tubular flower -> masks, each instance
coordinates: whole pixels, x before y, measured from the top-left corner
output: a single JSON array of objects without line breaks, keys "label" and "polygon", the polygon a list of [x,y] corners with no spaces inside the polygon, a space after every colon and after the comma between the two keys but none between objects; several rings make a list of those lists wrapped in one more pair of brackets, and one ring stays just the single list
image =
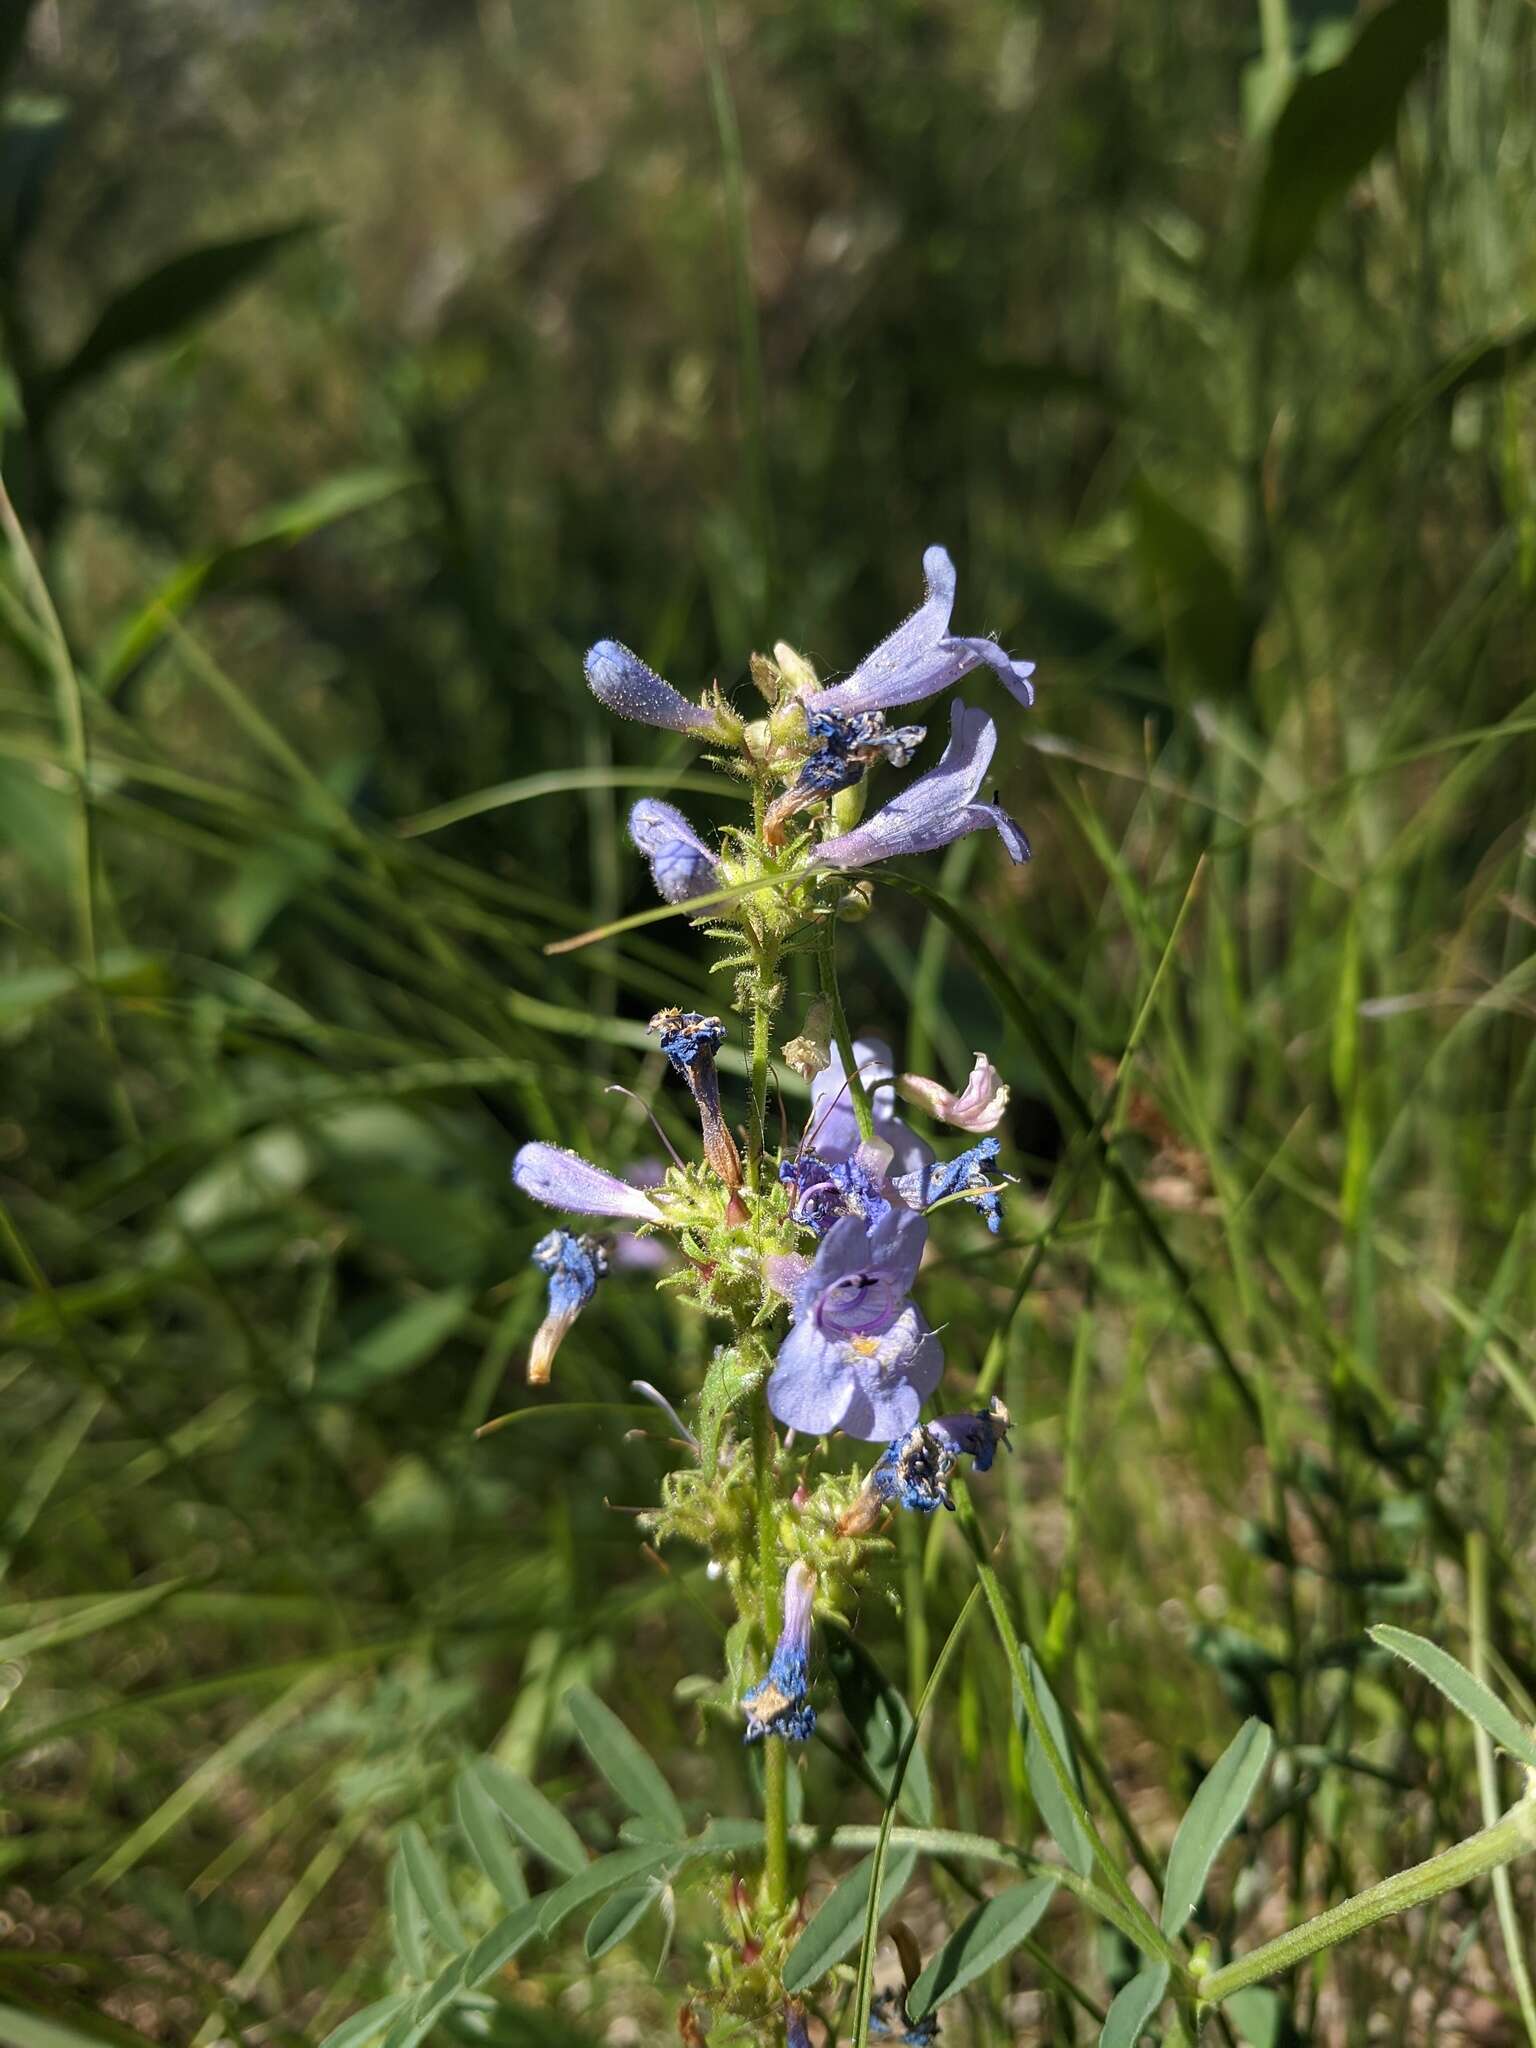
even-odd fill
[{"label": "tubular flower", "polygon": [[770,1735],[796,1741],[807,1741],[815,1728],[816,1716],[806,1699],[809,1684],[808,1659],[815,1576],[804,1562],[796,1561],[786,1574],[783,1592],[783,1624],[766,1677],[742,1696],[741,1703],[747,1722],[743,1740],[749,1744]]},{"label": "tubular flower", "polygon": [[599,1278],[607,1272],[607,1257],[601,1245],[589,1235],[576,1236],[557,1227],[538,1240],[530,1259],[548,1276],[547,1312],[532,1342],[527,1367],[528,1384],[547,1385],[554,1356],[576,1318],[593,1295]]},{"label": "tubular flower", "polygon": [[779,1179],[794,1190],[791,1211],[794,1221],[822,1235],[843,1215],[857,1215],[872,1224],[880,1221],[894,1206],[883,1189],[885,1166],[889,1155],[879,1147],[860,1147],[852,1161],[828,1162],[807,1152],[780,1161]]},{"label": "tubular flower", "polygon": [[680,731],[710,732],[717,724],[716,715],[706,707],[690,702],[623,644],[605,638],[588,649],[584,664],[588,685],[602,703],[616,714],[636,721]]},{"label": "tubular flower", "polygon": [[769,1409],[787,1426],[817,1435],[840,1428],[865,1442],[892,1438],[911,1429],[942,1374],[942,1348],[919,1310],[908,1300],[927,1234],[921,1217],[895,1207],[872,1227],[856,1216],[845,1216],[830,1229],[792,1297],[792,1323],[767,1384]]},{"label": "tubular flower", "polygon": [[913,1074],[903,1074],[898,1084],[901,1093],[938,1120],[962,1130],[980,1134],[994,1131],[1002,1120],[1010,1098],[1010,1090],[985,1054],[977,1052],[970,1076],[959,1094],[946,1089],[939,1082]]},{"label": "tubular flower", "polygon": [[553,1208],[581,1214],[622,1218],[657,1225],[665,1220],[663,1211],[644,1190],[605,1171],[570,1151],[542,1142],[532,1142],[521,1147],[513,1162],[512,1179],[520,1191]]},{"label": "tubular flower", "polygon": [[1000,1232],[1002,1216],[1002,1187],[987,1178],[986,1168],[995,1161],[1001,1148],[996,1137],[987,1137],[949,1161],[937,1163],[897,1177],[893,1184],[905,1202],[923,1212],[949,1197],[958,1196],[982,1213],[992,1234]]},{"label": "tubular flower", "polygon": [[719,863],[679,810],[660,799],[643,798],[632,807],[628,823],[630,839],[649,863],[656,888],[664,900],[675,905],[719,887]]},{"label": "tubular flower", "polygon": [[976,830],[993,827],[1016,865],[1031,858],[1028,839],[1010,816],[998,804],[975,801],[996,747],[997,731],[989,715],[958,702],[951,706],[951,737],[937,766],[914,781],[852,831],[823,841],[813,854],[814,864],[841,869],[861,868],[886,859],[935,851]]},{"label": "tubular flower", "polygon": [[821,744],[802,763],[796,781],[768,806],[764,820],[764,838],[769,846],[782,846],[786,822],[812,804],[855,785],[873,763],[883,757],[894,767],[905,767],[926,736],[926,728],[914,725],[888,729],[882,711],[869,711],[846,717],[805,705],[808,736]]},{"label": "tubular flower", "polygon": [[956,587],[956,571],[945,548],[932,545],[923,556],[925,603],[864,658],[850,678],[817,696],[817,709],[845,716],[921,701],[947,688],[981,665],[994,669],[1016,700],[1027,707],[1033,704],[1033,663],[1013,660],[992,639],[951,637],[949,628]]},{"label": "tubular flower", "polygon": [[845,1536],[869,1534],[886,1507],[897,1506],[920,1514],[955,1508],[948,1483],[960,1456],[970,1454],[978,1473],[990,1470],[998,1443],[1005,1443],[1011,1420],[1005,1406],[994,1397],[987,1411],[946,1416],[918,1426],[893,1441],[870,1472],[852,1506],[838,1523],[838,1533]]},{"label": "tubular flower", "polygon": [[738,1150],[722,1115],[714,1054],[726,1035],[721,1019],[672,1007],[656,1012],[646,1029],[660,1036],[661,1049],[672,1067],[686,1081],[700,1113],[703,1147],[708,1163],[733,1194],[741,1185],[741,1168]]}]

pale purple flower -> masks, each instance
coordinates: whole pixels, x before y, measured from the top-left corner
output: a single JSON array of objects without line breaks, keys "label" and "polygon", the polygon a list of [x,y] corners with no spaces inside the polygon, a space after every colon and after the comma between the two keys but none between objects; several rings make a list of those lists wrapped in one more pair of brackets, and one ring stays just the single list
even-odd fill
[{"label": "pale purple flower", "polygon": [[985,1054],[978,1052],[973,1055],[974,1065],[963,1089],[958,1094],[945,1088],[940,1082],[913,1074],[904,1074],[898,1083],[901,1093],[937,1120],[977,1135],[995,1130],[1005,1114],[1011,1092]]},{"label": "pale purple flower", "polygon": [[795,1292],[791,1325],[766,1388],[771,1411],[785,1425],[814,1435],[840,1429],[863,1441],[889,1440],[910,1430],[942,1374],[942,1348],[918,1309],[908,1299],[922,1255],[927,1228],[917,1214],[895,1207],[872,1227],[851,1214],[832,1226]]},{"label": "pale purple flower", "polygon": [[677,904],[710,892],[719,887],[719,868],[717,858],[698,836],[679,809],[657,798],[643,798],[634,805],[629,816],[629,833],[634,844],[649,863],[657,890],[666,902]]},{"label": "pale purple flower", "polygon": [[607,708],[626,718],[679,731],[708,731],[717,725],[714,712],[685,698],[628,648],[613,640],[600,640],[587,651],[584,664],[587,681],[594,694]]},{"label": "pale purple flower", "polygon": [[520,1191],[551,1207],[573,1213],[614,1217],[655,1224],[665,1221],[662,1211],[643,1190],[603,1170],[570,1151],[540,1141],[522,1145],[513,1162],[512,1179]]},{"label": "pale purple flower", "polygon": [[[871,1102],[875,1146],[883,1148],[888,1172],[914,1172],[934,1162],[933,1149],[897,1115],[891,1049],[883,1040],[868,1038],[855,1041],[853,1051],[856,1068]],[[811,1083],[811,1106],[801,1150],[834,1165],[858,1159],[862,1141],[840,1050],[833,1041],[828,1065]],[[866,1165],[871,1157],[867,1151],[863,1155]]]},{"label": "pale purple flower", "polygon": [[848,679],[814,697],[815,710],[843,717],[920,701],[949,687],[982,664],[996,671],[1013,696],[1026,707],[1034,702],[1033,663],[1012,660],[993,639],[951,637],[949,627],[956,586],[956,572],[946,549],[934,545],[924,553],[925,603],[867,656]]},{"label": "pale purple flower", "polygon": [[997,732],[990,716],[956,701],[951,708],[951,737],[937,766],[902,789],[893,799],[848,833],[823,841],[813,854],[815,864],[850,870],[891,858],[936,851],[968,833],[988,827],[996,829],[1015,864],[1031,858],[1027,837],[998,804],[975,801],[996,748]]}]

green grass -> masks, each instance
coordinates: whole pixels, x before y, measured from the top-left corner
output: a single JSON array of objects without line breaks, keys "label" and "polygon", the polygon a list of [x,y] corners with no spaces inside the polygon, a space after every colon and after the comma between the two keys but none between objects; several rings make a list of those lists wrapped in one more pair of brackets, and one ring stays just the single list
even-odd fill
[{"label": "green grass", "polygon": [[[493,1895],[451,1830],[454,1777],[480,1753],[536,1780],[595,1851],[616,1847],[620,1813],[577,1742],[565,1695],[589,1685],[661,1764],[691,1820],[755,1812],[750,1758],[696,1699],[721,1668],[727,1607],[692,1555],[648,1556],[632,1522],[678,1455],[632,1411],[635,1377],[687,1404],[713,1335],[636,1274],[608,1281],[535,1401],[518,1370],[543,1304],[526,1254],[543,1226],[506,1182],[517,1140],[554,1137],[618,1168],[658,1149],[629,1086],[689,1142],[643,1022],[662,1001],[718,1005],[695,935],[674,918],[557,956],[547,946],[654,902],[622,827],[642,771],[703,821],[731,814],[682,747],[604,718],[580,685],[581,648],[612,632],[693,691],[780,637],[843,669],[916,599],[922,545],[943,538],[960,566],[959,621],[1039,660],[1037,710],[1000,720],[999,786],[1036,847],[1021,873],[970,841],[887,888],[841,942],[850,1017],[953,1080],[983,1047],[1014,1084],[1009,1155],[1024,1177],[1000,1243],[947,1218],[925,1296],[959,1394],[994,1385],[1016,1416],[1015,1449],[971,1494],[1010,1606],[1152,1859],[1245,1716],[1274,1727],[1277,1761],[1195,1922],[1228,1955],[1472,1832],[1485,1813],[1474,1730],[1365,1634],[1384,1621],[1432,1638],[1536,1718],[1531,1431],[1536,1427],[1536,741],[1531,12],[1459,0],[1392,133],[1273,290],[1242,282],[1268,144],[1244,97],[1339,47],[1316,9],[1256,16],[819,1],[705,17],[681,0],[617,10],[582,3],[450,20],[402,6],[389,39],[339,9],[274,10],[259,34],[173,54],[162,122],[149,7],[99,10],[95,44],[36,32],[13,84],[78,106],[34,228],[10,236],[0,284],[17,387],[76,346],[109,294],[178,249],[323,210],[331,219],[219,310],[7,433],[5,474],[62,624],[13,544],[0,597],[0,1397],[0,1911],[0,2000],[97,2038],[308,2040],[399,1985],[387,1873],[410,1821],[445,1861],[454,1910],[478,1933]],[[1366,1934],[1278,1985],[1292,2039],[1329,2044],[1520,2020],[1502,1932],[1536,1916],[1532,1870],[1513,1866],[1509,1911],[1483,1882]],[[714,1919],[685,1888],[666,1966],[656,1917],[590,1965],[580,1917],[508,1968],[485,2038],[514,2043],[667,2040]],[[997,1635],[973,1616],[927,1712],[935,1826],[1042,1841]],[[1060,1895],[1032,1942],[945,2009],[945,2041],[1083,2040],[1135,1963]],[[975,1581],[972,1554],[948,1517],[865,1591],[857,1638],[916,1703]],[[930,1960],[987,1870],[926,1859],[899,1912]],[[802,1826],[874,1828],[883,1803],[823,1746],[809,1760]],[[812,1859],[813,1905],[874,1837]]]}]

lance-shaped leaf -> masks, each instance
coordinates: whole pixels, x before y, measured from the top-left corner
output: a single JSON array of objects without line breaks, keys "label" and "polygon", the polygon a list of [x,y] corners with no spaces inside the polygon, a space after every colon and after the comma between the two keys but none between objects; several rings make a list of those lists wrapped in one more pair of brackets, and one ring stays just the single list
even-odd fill
[{"label": "lance-shaped leaf", "polygon": [[916,2022],[945,2000],[952,1998],[1026,1940],[1044,1914],[1057,1887],[1051,1878],[1041,1878],[1004,1890],[980,1906],[951,1934],[917,1979],[906,1999],[907,2013]]},{"label": "lance-shaped leaf", "polygon": [[183,252],[140,278],[108,302],[77,351],[49,375],[43,396],[49,406],[127,354],[172,341],[266,268],[282,250],[317,231],[320,221],[305,218],[253,234],[214,243]]},{"label": "lance-shaped leaf", "polygon": [[469,1767],[485,1791],[531,1850],[553,1868],[568,1875],[583,1870],[589,1861],[585,1847],[569,1822],[527,1779],[485,1757]]},{"label": "lance-shaped leaf", "polygon": [[[1091,1874],[1094,1861],[1093,1846],[1089,1834],[1067,1800],[1035,1729],[1026,1723],[1022,1703],[1015,1688],[1015,1717],[1027,1727],[1026,1770],[1031,1792],[1046,1826],[1072,1869],[1085,1878]],[[1037,1658],[1026,1645],[1022,1651],[1043,1717],[1073,1783],[1081,1793],[1081,1780],[1066,1722]]]},{"label": "lance-shaped leaf", "polygon": [[465,1937],[453,1909],[444,1872],[421,1827],[416,1822],[408,1822],[400,1833],[400,1855],[407,1880],[419,1904],[427,1925],[445,1949],[452,1954],[465,1948]]},{"label": "lance-shaped leaf", "polygon": [[1100,2048],[1133,2048],[1163,1999],[1170,1974],[1167,1963],[1155,1963],[1145,1967],[1122,1988],[1111,2005],[1099,2038]]},{"label": "lance-shaped leaf", "polygon": [[1238,1825],[1271,1753],[1273,1737],[1270,1728],[1256,1719],[1246,1721],[1201,1784],[1179,1826],[1168,1858],[1161,1928],[1170,1938],[1177,1934],[1195,1908],[1217,1854]]},{"label": "lance-shaped leaf", "polygon": [[[792,1995],[812,1986],[858,1945],[862,1935],[875,1859],[868,1857],[835,1887],[813,1916],[795,1944],[784,1966],[784,1990]],[[888,1857],[881,1889],[879,1911],[883,1917],[903,1891],[917,1862],[915,1850],[901,1849]]]},{"label": "lance-shaped leaf", "polygon": [[1446,0],[1389,0],[1367,18],[1344,58],[1331,68],[1298,78],[1272,131],[1246,255],[1248,281],[1269,287],[1284,281],[1305,252],[1324,209],[1336,202],[1395,133],[1402,102],[1434,44],[1445,34]]},{"label": "lance-shaped leaf", "polygon": [[565,1704],[583,1744],[598,1770],[631,1812],[660,1824],[672,1841],[681,1838],[686,1824],[679,1803],[656,1763],[613,1712],[585,1686],[575,1685],[565,1694]]},{"label": "lance-shaped leaf", "polygon": [[519,1854],[503,1814],[471,1767],[461,1772],[454,1785],[453,1800],[457,1824],[478,1864],[508,1909],[516,1909],[528,1903],[529,1893]]},{"label": "lance-shaped leaf", "polygon": [[[912,1715],[903,1696],[859,1642],[837,1623],[825,1622],[821,1632],[826,1665],[865,1764],[881,1791],[888,1795],[896,1764],[911,1726]],[[931,1778],[922,1749],[914,1746],[898,1795],[897,1806],[921,1825],[929,1825],[933,1817]]]},{"label": "lance-shaped leaf", "polygon": [[640,1884],[622,1888],[611,1895],[599,1909],[587,1927],[584,1939],[585,1954],[590,1961],[598,1960],[621,1942],[657,1902],[660,1895],[652,1884]]},{"label": "lance-shaped leaf", "polygon": [[1393,1626],[1381,1625],[1369,1629],[1371,1639],[1415,1668],[1444,1694],[1456,1708],[1482,1728],[1495,1742],[1528,1767],[1536,1770],[1536,1740],[1519,1722],[1511,1711],[1477,1678],[1449,1654],[1425,1638]]}]

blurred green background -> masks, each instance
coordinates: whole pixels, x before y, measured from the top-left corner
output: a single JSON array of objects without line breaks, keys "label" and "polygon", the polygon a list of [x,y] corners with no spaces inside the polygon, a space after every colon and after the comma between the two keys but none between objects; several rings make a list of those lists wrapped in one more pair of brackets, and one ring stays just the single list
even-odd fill
[{"label": "blurred green background", "polygon": [[[678,1453],[629,1406],[637,1376],[686,1402],[713,1336],[637,1274],[615,1273],[566,1345],[542,1402],[519,1378],[542,1296],[526,1252],[545,1226],[506,1182],[520,1137],[558,1138],[617,1168],[656,1154],[634,1088],[687,1140],[643,1023],[660,1001],[721,1005],[693,935],[675,919],[557,958],[546,944],[655,901],[622,827],[635,792],[668,787],[700,823],[732,815],[720,784],[668,736],[610,721],[582,686],[581,650],[611,633],[695,695],[713,677],[748,701],[747,656],[779,638],[844,671],[919,598],[921,549],[942,540],[960,568],[957,622],[1039,662],[1037,710],[999,716],[999,788],[1036,848],[1020,872],[971,839],[925,874],[977,922],[1014,994],[913,897],[886,887],[842,951],[852,1020],[955,1083],[983,1047],[1014,1083],[1008,1160],[1024,1177],[1000,1242],[947,1218],[924,1300],[947,1332],[950,1408],[999,1345],[1016,1451],[975,1491],[1037,1646],[1156,1844],[1244,1713],[1274,1723],[1281,1763],[1202,1914],[1213,1939],[1249,1943],[1477,1825],[1480,1791],[1469,1732],[1362,1636],[1373,1619],[1431,1634],[1532,1709],[1536,922],[1536,431],[1527,366],[1536,347],[1536,18],[1526,0],[1048,7],[1029,0],[395,0],[6,0],[0,198],[5,480],[16,511],[0,593],[0,2000],[102,2040],[308,2042],[398,1983],[385,1876],[402,1823],[438,1842],[460,1912],[483,1925],[485,1887],[449,1834],[448,1782],[478,1750],[537,1777],[598,1847],[618,1823],[561,1705],[589,1682],[659,1758],[692,1812],[749,1811],[747,1763],[686,1681],[718,1672],[725,1605],[692,1556],[650,1556],[633,1524]],[[1498,1918],[1478,1890],[1381,1928],[1264,2009],[1272,2042],[1521,2038]],[[440,2038],[588,2044],[668,2040],[710,1916],[684,1898],[670,1962],[655,1918],[594,1967],[578,1941],[526,1958]],[[1038,1834],[997,1646],[974,1631],[947,1682],[929,1752],[945,1821]],[[970,1583],[953,1539],[925,1584],[913,1551],[866,1590],[859,1637],[903,1685],[919,1681]],[[945,2015],[957,2042],[1092,2039],[1083,2010],[1022,1956]],[[1026,1024],[1096,1100],[1140,1022],[1115,1148],[1140,1200],[1102,1173]],[[1061,1905],[1039,1939],[1099,2005],[1129,1968]],[[817,1820],[879,1813],[836,1756],[813,1753],[805,1796]],[[957,1909],[927,1878],[903,1910],[927,1944]]]}]

